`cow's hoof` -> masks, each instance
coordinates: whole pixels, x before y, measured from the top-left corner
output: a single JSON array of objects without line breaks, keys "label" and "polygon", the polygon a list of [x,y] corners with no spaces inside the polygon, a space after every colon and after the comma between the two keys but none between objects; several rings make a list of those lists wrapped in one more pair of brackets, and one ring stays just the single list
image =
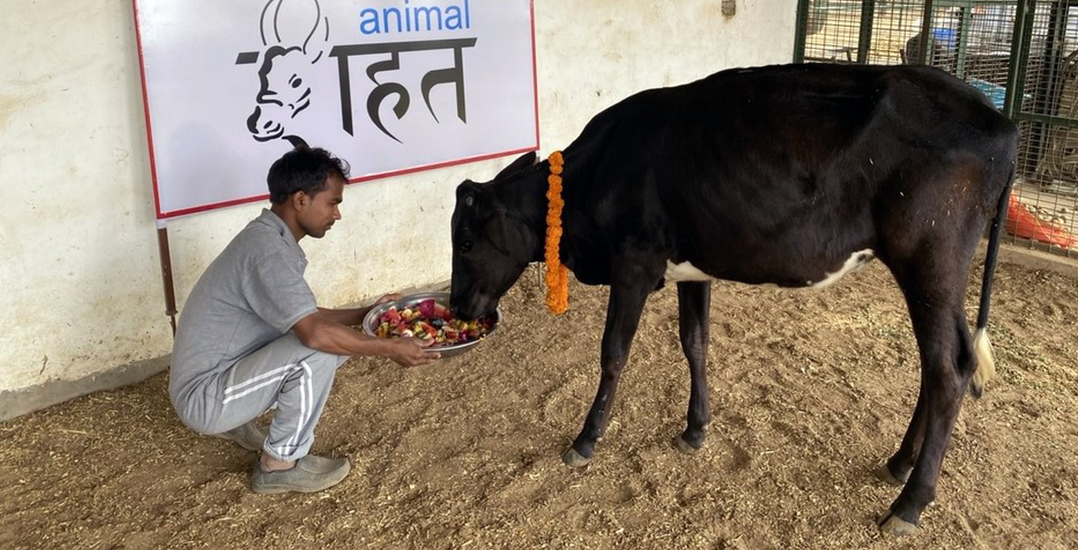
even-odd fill
[{"label": "cow's hoof", "polygon": [[574,448],[570,447],[562,456],[563,463],[568,466],[574,468],[580,468],[590,464],[591,459],[584,456],[577,452]]},{"label": "cow's hoof", "polygon": [[679,435],[672,440],[673,446],[679,451],[685,454],[692,455],[697,453],[702,448],[702,444],[694,447],[693,445],[684,440],[683,436]]},{"label": "cow's hoof", "polygon": [[879,528],[882,533],[889,534],[898,537],[916,534],[921,528],[913,523],[907,522],[889,510],[877,522]]},{"label": "cow's hoof", "polygon": [[885,482],[891,485],[900,487],[904,485],[908,476],[908,474],[901,479],[895,476],[890,470],[886,463],[878,468],[875,472],[876,477]]}]

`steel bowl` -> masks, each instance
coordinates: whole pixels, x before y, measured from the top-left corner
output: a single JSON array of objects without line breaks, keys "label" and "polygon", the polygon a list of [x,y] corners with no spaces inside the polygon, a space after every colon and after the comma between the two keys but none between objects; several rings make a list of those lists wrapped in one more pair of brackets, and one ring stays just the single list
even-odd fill
[{"label": "steel bowl", "polygon": [[[380,316],[394,306],[399,310],[407,308],[415,309],[421,301],[434,299],[436,303],[445,307],[449,308],[450,292],[425,292],[405,296],[398,300],[379,304],[373,307],[364,318],[362,325],[363,332],[375,338]],[[494,322],[486,335],[479,339],[459,344],[449,345],[440,345],[436,344],[425,348],[425,351],[440,353],[442,358],[454,357],[475,348],[484,339],[494,333],[501,319],[500,309],[496,309]]]}]

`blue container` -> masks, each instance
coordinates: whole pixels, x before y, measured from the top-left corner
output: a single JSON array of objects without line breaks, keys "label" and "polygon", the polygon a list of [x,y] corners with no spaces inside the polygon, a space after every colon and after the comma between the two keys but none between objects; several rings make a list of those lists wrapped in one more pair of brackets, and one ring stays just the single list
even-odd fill
[{"label": "blue container", "polygon": [[948,50],[955,50],[957,46],[957,34],[955,29],[947,28],[937,28],[933,30],[933,38],[938,47],[944,48]]},{"label": "blue container", "polygon": [[986,95],[991,101],[996,108],[1002,110],[1006,95],[1006,88],[980,79],[970,79],[968,83]]}]

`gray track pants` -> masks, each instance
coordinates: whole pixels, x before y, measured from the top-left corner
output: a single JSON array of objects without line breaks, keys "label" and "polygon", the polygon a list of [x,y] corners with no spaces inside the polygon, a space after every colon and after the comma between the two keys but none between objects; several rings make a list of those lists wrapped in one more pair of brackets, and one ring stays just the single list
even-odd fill
[{"label": "gray track pants", "polygon": [[337,369],[348,358],[314,350],[303,345],[294,334],[290,332],[237,362],[222,376],[209,383],[217,385],[216,392],[206,387],[208,395],[216,394],[216,403],[205,408],[209,410],[221,410],[216,418],[207,418],[197,423],[201,431],[212,434],[226,432],[258,417],[276,404],[276,410],[262,451],[279,460],[292,461],[307,455],[314,440],[313,432],[322,412]]}]

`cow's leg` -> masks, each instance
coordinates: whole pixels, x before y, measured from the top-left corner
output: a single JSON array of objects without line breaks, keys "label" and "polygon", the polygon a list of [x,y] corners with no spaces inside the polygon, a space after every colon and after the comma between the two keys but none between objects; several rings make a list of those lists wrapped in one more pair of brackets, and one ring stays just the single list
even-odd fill
[{"label": "cow's leg", "polygon": [[679,306],[679,328],[681,344],[689,365],[691,381],[691,385],[687,416],[687,429],[679,436],[674,438],[673,443],[678,450],[691,454],[700,449],[703,445],[710,416],[707,381],[707,351],[709,343],[709,320],[710,282],[706,281],[677,282]]},{"label": "cow's leg", "polygon": [[923,379],[915,409],[906,433],[898,450],[877,472],[877,476],[882,480],[892,485],[901,486],[907,481],[910,473],[913,468],[923,442],[925,426],[925,400],[926,392],[924,388],[924,381]]},{"label": "cow's leg", "polygon": [[563,462],[572,467],[582,467],[589,463],[593,455],[595,445],[605,432],[610,415],[618,382],[628,356],[632,339],[637,329],[642,310],[648,295],[656,286],[663,272],[664,264],[660,261],[634,256],[630,257],[615,257],[612,263],[613,279],[611,283],[605,329],[602,340],[600,361],[601,375],[598,389],[582,430],[568,450],[562,456]]},{"label": "cow's leg", "polygon": [[963,306],[967,263],[954,261],[955,255],[943,254],[940,249],[936,253],[928,252],[905,265],[914,267],[907,273],[896,272],[896,277],[905,295],[921,357],[921,383],[918,404],[900,449],[888,462],[888,469],[896,479],[901,479],[908,463],[914,464],[902,491],[878,523],[883,531],[901,535],[916,531],[922,511],[935,498],[937,482],[942,463],[962,401],[964,391],[975,368],[975,360]]}]

